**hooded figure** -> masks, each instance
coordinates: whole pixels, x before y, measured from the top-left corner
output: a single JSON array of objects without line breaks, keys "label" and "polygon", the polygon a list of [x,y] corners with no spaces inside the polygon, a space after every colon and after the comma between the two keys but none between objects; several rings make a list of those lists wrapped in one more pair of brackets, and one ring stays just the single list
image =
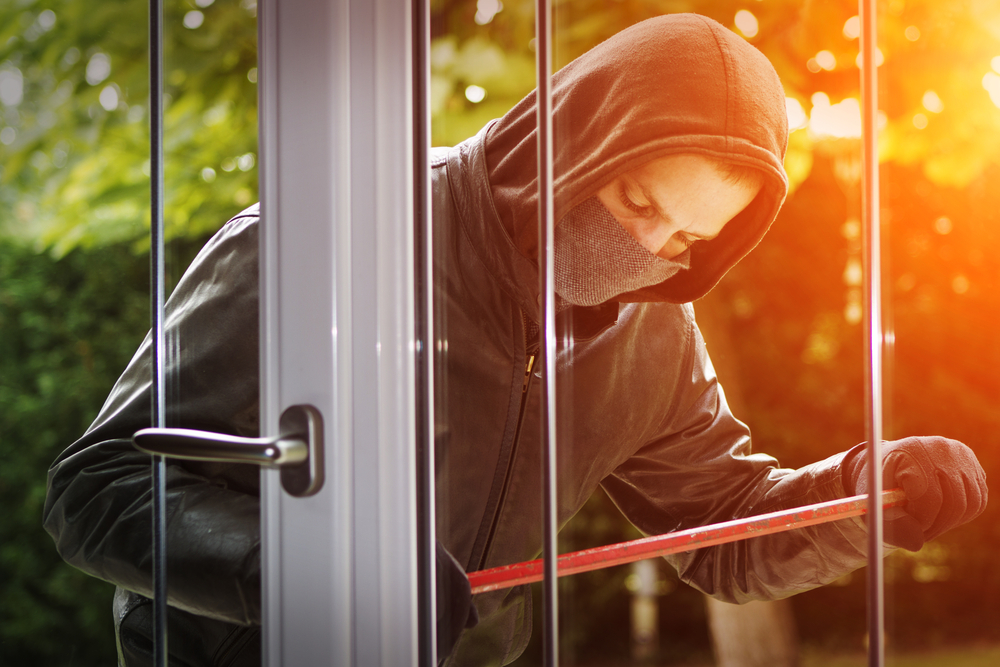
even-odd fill
[{"label": "hooded figure", "polygon": [[[858,448],[798,470],[779,469],[774,458],[751,452],[749,430],[730,414],[688,303],[700,297],[758,243],[774,219],[788,190],[782,164],[788,135],[784,93],[774,69],[760,52],[717,22],[686,13],[651,19],[622,31],[570,63],[553,77],[555,287],[557,294],[557,513],[561,528],[600,485],[625,516],[645,534],[657,534],[844,497],[856,489],[863,452]],[[539,557],[542,539],[539,397],[532,367],[538,344],[536,109],[533,93],[471,140],[440,154],[434,165],[438,330],[449,346],[441,357],[444,400],[438,399],[438,537],[468,572]],[[863,521],[854,519],[669,557],[684,582],[730,602],[780,598],[830,582],[865,563],[867,534]],[[463,634],[449,665],[500,665],[520,655],[530,635],[530,590],[524,586],[475,596],[480,623]],[[975,517],[985,504],[984,476],[969,449],[947,440],[936,468],[952,468],[950,526]],[[939,531],[928,510],[910,548]],[[698,190],[703,175],[720,201],[675,189],[679,182]],[[728,184],[744,199],[720,221]],[[641,226],[666,229],[654,243]],[[670,197],[687,202],[694,195],[695,208],[674,207]],[[663,238],[670,232],[686,238],[681,246]],[[715,230],[703,235],[703,220],[715,220]],[[927,443],[917,439],[906,446],[921,450]],[[975,490],[966,497],[964,478]],[[692,166],[697,175],[676,173]]]},{"label": "hooded figure", "polygon": [[[562,220],[568,211],[596,193],[604,184],[652,160],[669,155],[694,154],[709,157],[732,166],[759,170],[764,185],[756,200],[715,241],[692,248],[692,268],[668,283],[626,294],[618,301],[687,303],[705,295],[731,267],[758,243],[778,213],[788,189],[783,163],[788,133],[783,89],[773,67],[755,47],[710,19],[689,13],[649,19],[620,32],[570,63],[553,77],[554,174],[555,220]],[[490,184],[498,214],[519,253],[533,262],[537,255],[537,191],[535,127],[536,102],[532,93],[489,129],[485,143]]]},{"label": "hooded figure", "polygon": [[[768,61],[740,38],[704,17],[681,15],[652,19],[626,30],[570,64],[555,76],[557,262],[562,268],[558,393],[560,526],[570,519],[600,485],[633,524],[648,535],[851,495],[865,474],[857,449],[796,471],[777,468],[773,458],[750,453],[749,431],[728,410],[688,302],[708,291],[765,234],[787,190],[781,163],[787,134],[782,89]],[[436,345],[436,475],[438,551],[438,644],[440,656],[456,666],[510,663],[524,650],[531,628],[530,592],[525,586],[476,596],[473,608],[463,572],[534,558],[542,546],[538,392],[533,365],[538,331],[534,104],[531,95],[504,117],[457,147],[438,151],[432,160],[436,330],[447,345]],[[62,453],[51,467],[43,522],[64,558],[79,569],[118,585],[113,611],[121,665],[151,664],[150,459],[132,447],[131,435],[150,423],[148,336],[86,433]],[[173,663],[259,665],[260,580],[259,474],[252,466],[170,459],[167,474],[170,651]],[[229,221],[196,257],[166,304],[167,333],[186,345],[171,416],[173,425],[252,437],[258,435],[257,206]],[[865,563],[864,522],[853,519],[670,557],[682,579],[717,597],[735,602],[781,597],[828,582]],[[627,201],[638,173],[679,156],[733,177],[747,197],[736,217],[682,253],[665,252],[611,214]],[[899,443],[892,471],[908,493],[925,498],[907,525],[908,549],[978,514],[986,501],[983,474],[970,451],[954,441],[913,439]],[[682,220],[676,233],[691,242],[702,228],[696,218]]]}]

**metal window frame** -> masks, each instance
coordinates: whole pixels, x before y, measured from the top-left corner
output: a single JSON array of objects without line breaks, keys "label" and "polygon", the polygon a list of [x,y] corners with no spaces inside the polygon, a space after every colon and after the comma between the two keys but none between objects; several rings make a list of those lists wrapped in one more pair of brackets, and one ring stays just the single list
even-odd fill
[{"label": "metal window frame", "polygon": [[[150,250],[151,373],[151,427],[162,428],[166,426],[165,329],[164,194],[163,117],[163,19],[162,0],[150,0],[148,32],[149,39],[150,141]],[[167,607],[167,593],[166,460],[164,456],[152,456],[151,460],[152,524],[153,660],[155,667],[166,667],[168,663]]]},{"label": "metal window frame", "polygon": [[884,618],[883,507],[877,500],[882,494],[883,382],[883,362],[884,340],[881,293],[881,238],[879,198],[877,45],[877,8],[874,0],[859,0],[859,13],[862,25],[860,40],[862,121],[862,232],[864,257],[866,362],[866,431],[869,480],[869,515],[867,524],[869,529],[867,583],[868,637],[868,659],[870,667],[881,667],[885,661]]},{"label": "metal window frame", "polygon": [[543,665],[554,667],[559,664],[557,545],[558,522],[557,501],[557,487],[556,348],[554,275],[553,136],[551,79],[552,61],[551,26],[553,21],[550,0],[536,0],[535,32],[538,213],[538,263],[541,324],[539,331],[540,366],[542,370],[540,432],[542,456],[543,558]]}]

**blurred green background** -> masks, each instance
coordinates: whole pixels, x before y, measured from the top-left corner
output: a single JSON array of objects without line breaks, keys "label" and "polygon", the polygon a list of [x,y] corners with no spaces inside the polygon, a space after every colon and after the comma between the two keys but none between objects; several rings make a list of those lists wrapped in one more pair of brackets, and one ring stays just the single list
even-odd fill
[{"label": "blurred green background", "polygon": [[[111,665],[114,659],[109,586],[63,565],[39,524],[48,463],[86,428],[148,327],[148,109],[147,4],[142,0],[6,0],[0,4],[0,453],[0,665]],[[695,308],[736,414],[753,428],[756,449],[774,454],[788,467],[804,465],[864,440],[863,337],[861,322],[857,3],[827,0],[556,0],[555,62],[558,67],[637,20],[664,13],[693,11],[711,16],[744,36],[771,59],[785,84],[792,132],[786,165],[794,190],[768,238]],[[936,432],[964,440],[977,451],[991,480],[1000,464],[1000,347],[994,342],[1000,299],[998,212],[1000,208],[1000,2],[983,0],[891,0],[880,3],[882,205],[887,323],[891,335],[887,367],[887,438]],[[229,217],[256,200],[256,5],[254,0],[166,1],[166,216],[171,278],[176,280],[192,252]],[[434,145],[456,144],[505,111],[534,87],[532,0],[432,0],[432,104]],[[1000,541],[995,508],[915,554],[897,554],[888,561],[888,630],[892,652],[1000,644],[1000,575],[992,563]],[[628,654],[628,571],[622,568],[574,578],[567,599],[587,601],[585,609],[564,612],[564,654],[573,662],[611,663]],[[863,651],[865,615],[862,572],[829,587],[793,598],[799,639],[812,655]],[[662,570],[659,602],[663,664],[682,664],[710,651],[703,599]],[[597,495],[561,537],[564,549],[581,548],[634,536],[605,497]]]}]

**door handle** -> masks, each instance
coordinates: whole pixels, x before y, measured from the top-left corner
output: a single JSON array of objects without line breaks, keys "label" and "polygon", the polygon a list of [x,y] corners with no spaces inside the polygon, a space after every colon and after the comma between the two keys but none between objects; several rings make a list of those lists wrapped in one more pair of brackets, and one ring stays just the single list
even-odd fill
[{"label": "door handle", "polygon": [[275,437],[249,438],[198,430],[178,428],[146,428],[135,433],[132,439],[134,446],[141,451],[155,455],[191,460],[257,464],[263,467],[280,469],[283,489],[291,495],[301,497],[315,494],[322,487],[324,474],[323,455],[323,425],[321,413],[312,405],[294,405],[285,410],[279,419],[279,435]]}]

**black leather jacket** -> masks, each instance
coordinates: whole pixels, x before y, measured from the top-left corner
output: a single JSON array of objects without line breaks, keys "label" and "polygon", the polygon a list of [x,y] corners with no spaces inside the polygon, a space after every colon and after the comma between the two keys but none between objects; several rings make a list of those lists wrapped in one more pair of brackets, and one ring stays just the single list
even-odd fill
[{"label": "black leather jacket", "polygon": [[[559,353],[559,521],[566,523],[600,484],[629,520],[647,534],[655,534],[843,496],[839,456],[796,471],[777,468],[774,459],[750,452],[749,430],[729,413],[689,304],[610,304],[559,318],[563,343]],[[537,383],[525,382],[537,315],[536,268],[513,247],[492,206],[481,136],[437,154],[432,165],[436,252],[439,353],[437,471],[438,537],[467,571],[537,557],[541,542]],[[76,567],[119,586],[115,616],[123,653],[143,654],[149,635],[148,597],[151,588],[150,473],[148,457],[132,448],[130,436],[150,423],[148,338],[121,377],[91,428],[56,460],[50,471],[44,522],[63,557]],[[257,657],[260,592],[258,470],[247,466],[174,460],[168,468],[169,591],[172,619],[171,651],[190,651],[192,664],[255,664]],[[254,206],[227,223],[195,260],[168,302],[167,326],[180,345],[168,374],[174,379],[168,424],[254,437],[258,433],[257,212]],[[823,584],[864,563],[865,530],[860,520],[850,520],[670,557],[684,580],[714,596],[738,602],[780,597]],[[450,664],[503,664],[520,655],[531,631],[529,592],[526,587],[476,596],[481,624],[463,634]]]},{"label": "black leather jacket", "polygon": [[[846,496],[841,477],[842,453],[798,470],[781,469],[769,455],[752,454],[749,430],[730,413],[689,304],[650,303],[608,304],[589,309],[575,308],[558,318],[558,521],[564,526],[600,484],[630,522],[647,534],[658,534]],[[477,137],[437,155],[433,165],[439,338],[448,343],[442,359],[445,384],[439,388],[437,518],[438,537],[469,571],[536,558],[542,541],[538,382],[525,384],[526,359],[534,352],[538,314],[536,267],[520,254],[499,222],[490,194],[483,143],[488,128]],[[684,581],[715,597],[734,602],[779,598],[827,583],[865,563],[866,530],[859,519],[848,520],[668,557]],[[527,587],[477,595],[480,625],[462,635],[451,665],[493,665],[513,661],[526,645],[530,631],[530,591]]]}]

